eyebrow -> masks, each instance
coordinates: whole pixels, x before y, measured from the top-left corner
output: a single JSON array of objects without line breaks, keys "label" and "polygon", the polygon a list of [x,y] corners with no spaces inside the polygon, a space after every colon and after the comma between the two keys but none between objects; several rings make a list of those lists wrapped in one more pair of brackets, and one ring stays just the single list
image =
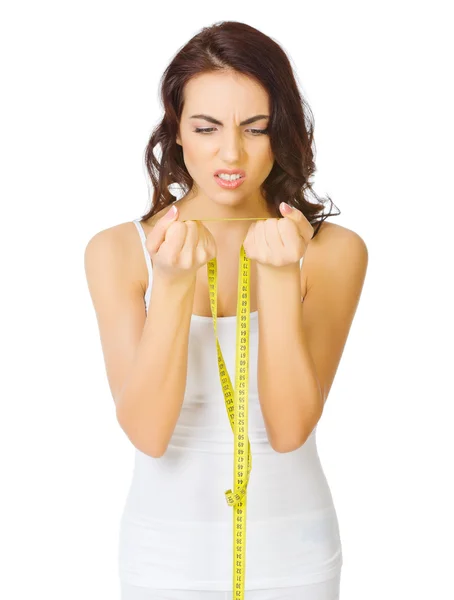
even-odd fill
[{"label": "eyebrow", "polygon": [[[260,114],[249,118],[241,122],[240,125],[247,125],[259,120],[264,119],[269,119],[268,115]],[[222,122],[207,115],[201,114],[196,114],[198,115],[193,115],[189,118],[199,118],[218,125],[223,125]]]}]

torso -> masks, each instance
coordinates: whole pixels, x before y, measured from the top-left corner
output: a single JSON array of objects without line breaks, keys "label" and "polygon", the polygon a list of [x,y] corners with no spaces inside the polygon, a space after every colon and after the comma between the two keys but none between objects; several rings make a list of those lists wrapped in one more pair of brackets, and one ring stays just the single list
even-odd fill
[{"label": "torso", "polygon": [[[240,241],[236,244],[238,248],[232,248],[231,240],[228,246],[217,245],[218,296],[217,301],[217,313],[218,317],[232,316],[237,314],[238,263],[239,263]],[[212,317],[209,299],[208,282],[206,264],[197,271],[192,314],[196,315]],[[133,256],[134,262],[140,261],[141,269],[131,271],[141,278],[139,282],[145,293],[148,286],[148,274],[142,251],[137,241],[137,231],[134,224],[126,224],[130,233],[125,231],[125,235],[135,236]],[[301,297],[305,298],[307,287],[307,275],[309,271],[308,259],[310,255],[309,250],[321,246],[322,230],[340,226],[325,221],[321,226],[317,236],[308,244],[301,271]],[[257,274],[255,261],[250,260],[250,311],[254,313],[257,309]],[[168,211],[168,206],[148,220],[140,222],[146,235],[150,233],[155,223]],[[186,219],[184,213],[180,210],[180,219]]]}]

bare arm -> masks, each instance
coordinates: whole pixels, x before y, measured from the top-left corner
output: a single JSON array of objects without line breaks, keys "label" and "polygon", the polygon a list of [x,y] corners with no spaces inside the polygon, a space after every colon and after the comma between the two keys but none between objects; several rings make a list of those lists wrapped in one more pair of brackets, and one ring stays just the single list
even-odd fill
[{"label": "bare arm", "polygon": [[[320,234],[319,238],[309,245],[307,254],[311,262],[307,264],[308,274],[308,287],[303,304],[300,303],[301,282],[298,268],[274,269],[260,268],[258,282],[260,336],[258,374],[259,395],[265,422],[274,449],[280,452],[292,451],[304,444],[320,418],[336,372],[359,301],[367,269],[368,257],[367,247],[361,237],[348,229],[335,226]],[[326,240],[317,250],[322,238]]]},{"label": "bare arm", "polygon": [[178,211],[169,210],[166,215],[157,221],[147,239],[147,249],[153,258],[153,279],[148,316],[144,306],[144,294],[137,257],[143,254],[135,228],[128,224],[129,231],[122,225],[105,230],[95,235],[88,243],[85,252],[85,268],[88,285],[96,313],[109,383],[116,407],[117,420],[135,447],[152,457],[160,457],[166,450],[180,413],[185,393],[188,358],[188,341],[196,282],[197,269],[216,256],[215,240],[207,229],[193,221],[177,222]]},{"label": "bare arm", "polygon": [[143,331],[131,368],[119,395],[116,405],[117,418],[120,425],[134,445],[143,452],[154,457],[163,456],[172,435],[182,407],[186,385],[188,356],[188,341],[195,287],[195,275],[185,280],[171,283],[154,277],[148,313]]},{"label": "bare arm", "polygon": [[[177,281],[162,280],[158,273],[154,273],[148,317],[144,305],[144,289],[140,282],[140,270],[138,266],[138,257],[142,258],[142,249],[135,229],[131,224],[129,233],[122,225],[105,230],[95,235],[87,245],[84,258],[87,281],[96,314],[109,385],[115,403],[118,422],[135,447],[146,454],[158,457],[164,453],[175,426],[183,401],[186,381],[188,337],[195,285],[195,274],[182,277]],[[131,247],[136,244],[134,253]]]}]

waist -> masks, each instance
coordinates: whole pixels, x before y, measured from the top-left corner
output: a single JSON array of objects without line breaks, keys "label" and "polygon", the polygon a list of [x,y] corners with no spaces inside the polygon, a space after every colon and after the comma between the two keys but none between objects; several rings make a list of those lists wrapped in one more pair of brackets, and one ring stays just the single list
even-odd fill
[{"label": "waist", "polygon": [[[232,508],[227,505],[224,492],[232,488],[234,480],[234,462],[233,439],[218,453],[175,445],[173,437],[163,457],[153,458],[136,450],[134,470],[125,507],[127,512],[140,518],[173,522],[177,514],[180,522],[205,522],[232,525]],[[302,518],[306,515],[310,518],[321,510],[331,510],[333,506],[331,492],[321,465],[312,435],[301,448],[289,453],[277,453],[266,444],[256,444],[251,441],[252,466],[247,494],[248,521],[264,521],[284,516]]]},{"label": "waist", "polygon": [[[176,445],[176,435],[164,455],[156,460],[136,450],[134,471],[121,523],[119,564],[121,577],[131,583],[153,587],[193,587],[199,589],[230,589],[232,576],[233,536],[232,508],[226,504],[224,492],[232,488],[234,472],[233,447],[227,444],[219,454]],[[247,495],[246,519],[247,541],[246,546],[247,588],[291,586],[327,579],[339,570],[342,563],[342,554],[338,522],[329,487],[320,464],[313,434],[299,450],[288,453],[277,453],[264,443],[251,442],[252,466]]]},{"label": "waist", "polygon": [[[199,586],[214,589],[229,589],[232,580],[233,530],[231,513],[227,523],[190,523],[176,522],[170,523],[156,519],[138,519],[126,513],[123,516],[120,532],[119,563],[122,578],[133,583],[155,587]],[[333,509],[328,508],[311,514],[287,516],[265,521],[251,521],[247,518],[246,526],[247,538],[246,546],[247,588],[285,585],[295,585],[299,582],[309,582],[327,579],[342,566],[342,550],[336,514]]]}]

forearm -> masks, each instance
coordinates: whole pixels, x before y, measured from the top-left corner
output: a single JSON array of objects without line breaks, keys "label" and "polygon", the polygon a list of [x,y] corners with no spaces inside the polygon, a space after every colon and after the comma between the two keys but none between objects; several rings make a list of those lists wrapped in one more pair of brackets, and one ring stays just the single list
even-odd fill
[{"label": "forearm", "polygon": [[314,414],[320,414],[322,409],[321,393],[314,363],[311,357],[303,331],[302,322],[300,271],[299,264],[278,267],[257,264],[258,280],[258,308],[259,330],[258,365],[258,386],[259,398],[268,435],[271,444],[275,450],[282,452],[290,451],[302,445],[309,434],[308,423],[312,423]]},{"label": "forearm", "polygon": [[119,399],[117,409],[117,418],[122,428],[135,446],[145,453],[157,457],[163,454],[173,433],[183,402],[186,384],[188,355],[188,340],[195,288],[195,276],[191,279],[171,284],[161,280],[156,276],[153,281],[148,313],[133,365]]}]

